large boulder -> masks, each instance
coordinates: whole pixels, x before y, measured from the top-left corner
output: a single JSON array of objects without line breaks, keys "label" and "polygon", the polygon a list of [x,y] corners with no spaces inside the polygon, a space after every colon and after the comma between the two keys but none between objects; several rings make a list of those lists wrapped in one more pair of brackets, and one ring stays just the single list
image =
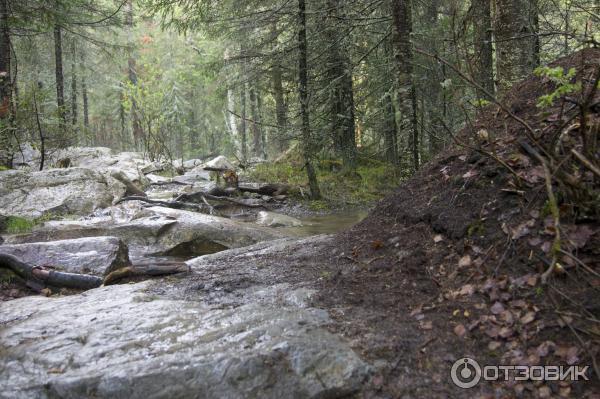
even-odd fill
[{"label": "large boulder", "polygon": [[98,208],[108,207],[125,192],[125,186],[121,183],[94,170],[82,168],[68,168],[64,169],[53,169],[33,172],[22,170],[10,170],[0,172],[0,214],[19,216],[29,218],[39,217],[46,213],[59,214],[87,214]]},{"label": "large boulder", "polygon": [[27,142],[21,144],[17,150],[13,155],[12,163],[12,167],[16,169],[25,168],[29,168],[33,170],[39,170],[39,167],[41,158],[41,154],[39,150],[33,147],[31,143]]},{"label": "large boulder", "polygon": [[235,289],[239,305],[227,306],[211,300],[209,293],[197,288],[182,296],[177,294],[186,287],[170,287],[163,281],[161,285],[150,282],[102,287],[77,295],[56,298],[30,297],[0,303],[0,340],[2,344],[0,398],[133,398],[150,399],[157,398],[309,398],[342,397],[357,391],[371,370],[343,340],[329,332],[325,326],[330,322],[326,311],[307,307],[305,299],[311,295],[306,289],[295,289],[286,284]]},{"label": "large boulder", "polygon": [[205,163],[202,167],[205,168],[211,168],[227,170],[234,170],[236,169],[234,165],[224,156],[220,155]]},{"label": "large boulder", "polygon": [[103,275],[130,264],[127,247],[120,239],[113,237],[93,237],[54,241],[7,245],[0,245],[0,253],[14,255],[27,264],[34,266],[52,265],[57,267],[57,269],[72,273]]},{"label": "large boulder", "polygon": [[230,248],[236,248],[282,237],[268,229],[225,218],[187,211],[160,207],[133,208],[133,204],[126,207],[119,205],[97,216],[74,221],[55,221],[47,222],[35,228],[31,234],[6,237],[7,243],[16,243],[46,241],[82,237],[105,236],[115,236],[124,241],[133,252],[183,256],[195,256],[217,252]]}]

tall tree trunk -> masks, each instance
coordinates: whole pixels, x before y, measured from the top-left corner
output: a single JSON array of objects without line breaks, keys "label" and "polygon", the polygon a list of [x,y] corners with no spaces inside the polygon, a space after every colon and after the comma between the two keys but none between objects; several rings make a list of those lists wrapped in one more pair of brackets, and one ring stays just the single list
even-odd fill
[{"label": "tall tree trunk", "polygon": [[55,24],[54,29],[55,64],[55,77],[56,83],[57,103],[59,118],[59,127],[62,133],[64,132],[66,125],[66,114],[64,94],[64,81],[62,53],[62,35],[60,26],[56,25]]},{"label": "tall tree trunk", "polygon": [[328,28],[328,60],[327,71],[331,89],[329,94],[330,112],[330,125],[334,147],[338,156],[342,157],[344,169],[354,170],[357,162],[354,111],[354,105],[352,71],[345,43],[345,34],[342,30],[339,21],[344,18],[342,7],[339,0],[328,0],[327,17],[325,23]]},{"label": "tall tree trunk", "polygon": [[[441,77],[439,63],[431,59],[426,60],[429,70],[425,72],[426,74],[423,84],[424,88],[423,95],[423,106],[420,113],[427,115],[428,128],[428,137],[429,151],[434,154],[441,150],[444,141],[436,134],[442,130],[441,122],[439,122],[442,99],[440,87]],[[439,37],[441,31],[439,21],[439,13],[441,4],[441,0],[431,0],[422,3],[424,8],[424,17],[427,30],[430,32],[425,43],[431,53],[440,54],[440,45]],[[426,127],[422,124],[421,129]]]},{"label": "tall tree trunk", "polygon": [[387,161],[395,165],[399,164],[397,141],[397,129],[395,111],[391,93],[386,93],[383,98],[384,114],[386,119],[384,136],[385,152]]},{"label": "tall tree trunk", "polygon": [[[133,55],[133,29],[134,25],[133,12],[133,0],[127,0],[126,17],[126,22],[128,34],[128,76],[129,80],[133,86],[137,86],[137,72],[136,61]],[[143,129],[140,120],[139,112],[136,100],[133,98],[131,111],[132,117],[132,131],[135,149],[142,149],[144,138]]]},{"label": "tall tree trunk", "polygon": [[80,59],[81,81],[82,98],[83,106],[83,124],[85,132],[85,137],[89,134],[88,130],[90,126],[89,119],[89,109],[88,96],[86,76],[84,68],[84,55],[82,51],[81,53]]},{"label": "tall tree trunk", "polygon": [[71,44],[71,122],[75,130],[77,130],[78,115],[77,92],[77,70],[76,61],[77,57],[76,50],[76,43],[73,37]]},{"label": "tall tree trunk", "polygon": [[536,37],[537,33],[533,16],[537,14],[537,8],[532,0],[495,0],[497,15],[495,29],[496,51],[498,82],[498,91],[503,95],[514,83],[523,79],[529,75],[537,64],[536,45],[537,41]]},{"label": "tall tree trunk", "polygon": [[249,96],[251,112],[251,116],[252,120],[251,122],[252,140],[253,138],[252,152],[253,156],[257,157],[261,157],[261,133],[260,118],[258,112],[257,95],[255,87],[252,83],[249,90]]},{"label": "tall tree trunk", "polygon": [[410,36],[412,29],[412,21],[410,0],[391,0],[394,29],[393,33],[394,53],[396,64],[398,71],[397,87],[398,93],[398,103],[401,123],[400,129],[412,143],[413,154],[413,164],[416,170],[419,165],[418,140],[418,132],[415,115],[416,109],[416,93],[412,76],[413,70],[413,54],[410,40]]},{"label": "tall tree trunk", "polygon": [[259,91],[256,93],[257,101],[257,122],[259,126],[260,130],[260,155],[263,160],[267,160],[267,150],[266,129],[262,125],[262,97]]},{"label": "tall tree trunk", "polygon": [[[493,53],[492,42],[491,7],[491,0],[472,0],[471,5],[473,12],[474,43],[475,63],[475,78],[478,83],[491,94],[494,95]],[[478,98],[487,98],[482,92],[478,94]]]},{"label": "tall tree trunk", "polygon": [[272,75],[273,89],[275,104],[276,119],[278,128],[276,142],[278,151],[282,152],[286,149],[287,143],[286,139],[288,126],[287,115],[287,111],[284,97],[282,79],[282,73],[281,66],[277,60],[272,67]]},{"label": "tall tree trunk", "polygon": [[243,83],[240,90],[240,114],[241,118],[240,123],[240,129],[239,127],[241,145],[242,161],[244,163],[248,160],[247,142],[247,138],[246,107],[246,83]]},{"label": "tall tree trunk", "polygon": [[11,118],[11,97],[12,93],[11,82],[11,46],[8,21],[9,12],[7,0],[0,0],[0,121],[9,121]]},{"label": "tall tree trunk", "polygon": [[227,109],[226,122],[228,125],[235,148],[236,155],[241,161],[242,155],[240,137],[239,131],[237,125],[236,116],[232,113],[235,112],[235,95],[233,87],[227,87]]},{"label": "tall tree trunk", "polygon": [[321,196],[316,174],[312,164],[313,151],[313,147],[310,129],[310,124],[308,102],[308,77],[307,54],[306,17],[306,7],[305,0],[298,0],[298,54],[299,88],[300,111],[301,117],[302,144],[304,161],[312,199],[319,199]]}]

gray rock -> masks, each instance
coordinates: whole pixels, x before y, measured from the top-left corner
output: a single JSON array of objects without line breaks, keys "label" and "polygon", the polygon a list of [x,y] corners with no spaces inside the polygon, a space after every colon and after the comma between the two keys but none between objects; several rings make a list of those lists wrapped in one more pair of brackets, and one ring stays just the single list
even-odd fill
[{"label": "gray rock", "polygon": [[94,237],[65,240],[0,246],[0,253],[14,255],[24,262],[34,266],[53,265],[58,269],[72,273],[103,275],[130,264],[127,247],[120,239],[113,237]]},{"label": "gray rock", "polygon": [[114,200],[120,198],[125,191],[125,186],[113,178],[105,176],[96,171],[83,168],[65,168],[31,172],[23,170],[10,170],[0,172],[0,214],[11,215],[32,218],[39,217],[46,213],[61,214],[87,214],[98,208],[110,206]]},{"label": "gray rock", "polygon": [[289,216],[267,211],[260,211],[257,216],[256,224],[271,227],[295,227],[302,226],[302,222],[295,218]]},{"label": "gray rock", "polygon": [[295,301],[307,296],[306,292],[295,293],[286,284],[242,290],[239,294],[245,303],[233,308],[207,302],[201,294],[191,300],[170,297],[171,287],[157,291],[151,282],[102,287],[77,295],[57,298],[27,297],[0,304],[0,340],[2,344],[0,398],[144,398],[317,398],[346,396],[359,389],[371,369],[339,338],[327,331],[325,325],[330,321],[325,311],[296,305]]},{"label": "gray rock", "polygon": [[209,161],[204,164],[203,167],[219,168],[220,169],[235,170],[236,168],[225,156],[221,155]]},{"label": "gray rock", "polygon": [[236,248],[282,237],[269,229],[225,218],[193,212],[160,207],[143,208],[134,202],[130,205],[113,207],[95,217],[74,221],[51,221],[35,228],[31,234],[6,237],[8,243],[33,242],[96,236],[115,236],[124,241],[132,251],[138,252],[185,256],[194,256],[212,253],[231,248]]},{"label": "gray rock", "polygon": [[31,143],[27,142],[21,144],[15,153],[13,154],[12,167],[16,169],[19,168],[29,168],[33,170],[39,170],[39,166],[41,157],[40,151],[34,148]]}]

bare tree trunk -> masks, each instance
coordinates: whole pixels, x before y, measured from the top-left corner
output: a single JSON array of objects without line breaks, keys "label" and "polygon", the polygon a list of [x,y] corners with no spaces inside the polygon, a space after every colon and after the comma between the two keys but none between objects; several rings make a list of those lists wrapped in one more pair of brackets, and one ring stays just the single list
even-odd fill
[{"label": "bare tree trunk", "polygon": [[251,124],[252,136],[253,140],[252,151],[253,156],[257,157],[261,157],[262,153],[261,148],[261,137],[262,135],[260,122],[260,118],[258,110],[258,97],[255,86],[251,83],[249,91],[249,95],[251,111],[251,115],[252,119]]},{"label": "bare tree trunk", "polygon": [[11,46],[8,22],[9,12],[7,0],[0,0],[0,121],[9,121],[11,118],[11,97],[12,93],[11,82]]},{"label": "bare tree trunk", "polygon": [[[271,70],[271,75],[273,87],[273,92],[275,103],[275,110],[278,129],[277,130],[276,147],[279,152],[283,152],[286,148],[287,144],[286,137],[288,133],[287,130],[288,129],[287,112],[284,96],[282,77],[282,70],[279,59],[276,59],[273,64]],[[276,26],[273,26],[273,35],[277,35]]]},{"label": "bare tree trunk", "polygon": [[239,130],[241,138],[240,137],[241,144],[242,162],[246,162],[248,158],[247,143],[246,105],[246,83],[243,83],[240,92],[240,113],[241,117],[240,124],[240,128]]},{"label": "bare tree trunk", "polygon": [[391,163],[395,165],[399,164],[397,141],[397,128],[394,107],[391,94],[390,93],[386,93],[383,100],[385,118],[386,118],[384,139],[386,159]]},{"label": "bare tree trunk", "polygon": [[312,199],[320,199],[321,195],[317,180],[316,174],[311,162],[314,154],[310,129],[310,124],[308,102],[308,77],[307,54],[306,17],[306,7],[305,0],[298,0],[298,37],[299,91],[300,109],[302,125],[302,133],[303,155]]},{"label": "bare tree trunk", "polygon": [[537,33],[533,16],[537,14],[537,8],[531,0],[495,0],[497,15],[495,29],[496,52],[498,81],[498,91],[503,94],[515,83],[528,76],[532,71],[537,63],[536,46],[536,37]]},{"label": "bare tree trunk", "polygon": [[410,0],[391,0],[394,29],[393,35],[394,53],[396,64],[398,71],[397,87],[398,93],[398,103],[401,121],[400,129],[412,143],[413,164],[416,170],[419,165],[418,136],[418,130],[416,124],[416,94],[412,75],[413,71],[413,54],[410,40],[410,36],[412,29],[412,21]]},{"label": "bare tree trunk", "polygon": [[62,35],[60,26],[56,25],[54,27],[55,64],[55,77],[56,81],[57,103],[59,118],[59,127],[62,133],[64,132],[66,125],[66,114],[64,94],[64,81],[62,53]]},{"label": "bare tree trunk", "polygon": [[[473,12],[474,42],[475,62],[475,78],[478,83],[491,94],[494,94],[493,54],[492,41],[491,6],[491,0],[472,0],[471,4]],[[478,94],[478,98],[486,98],[482,92]]]},{"label": "bare tree trunk", "polygon": [[[137,86],[137,72],[136,61],[133,55],[133,42],[132,33],[134,25],[133,14],[133,4],[132,0],[127,0],[126,19],[126,24],[128,28],[128,53],[129,51],[128,60],[128,76],[129,80],[133,86]],[[135,149],[142,149],[144,138],[143,129],[141,123],[137,103],[133,98],[131,111],[132,117],[132,131]]]},{"label": "bare tree trunk", "polygon": [[357,162],[354,113],[354,106],[352,72],[349,58],[344,43],[344,34],[338,21],[344,17],[339,0],[328,0],[328,13],[325,23],[329,28],[327,33],[328,39],[328,80],[331,86],[330,97],[330,123],[334,148],[337,154],[342,158],[345,169],[354,170]]},{"label": "bare tree trunk", "polygon": [[81,74],[82,74],[81,81],[82,98],[83,106],[83,123],[86,136],[88,134],[88,130],[90,126],[89,119],[89,107],[87,86],[86,77],[84,69],[84,56],[82,52],[80,60]]},{"label": "bare tree trunk", "polygon": [[262,97],[259,92],[256,93],[257,105],[257,123],[259,127],[260,131],[260,155],[262,159],[267,160],[267,148],[266,133],[266,129],[262,125]]},{"label": "bare tree trunk", "polygon": [[71,44],[71,122],[76,132],[77,132],[78,113],[77,94],[77,73],[76,60],[77,56],[76,51],[76,45],[75,38],[73,38]]}]

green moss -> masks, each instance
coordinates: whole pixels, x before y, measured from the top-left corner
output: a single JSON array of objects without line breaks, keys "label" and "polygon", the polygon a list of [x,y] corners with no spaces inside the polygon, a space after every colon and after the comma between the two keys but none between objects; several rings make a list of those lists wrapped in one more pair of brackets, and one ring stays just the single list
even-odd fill
[{"label": "green moss", "polygon": [[7,233],[12,234],[21,234],[28,233],[32,231],[34,227],[52,219],[53,215],[49,213],[38,218],[32,219],[23,218],[16,216],[9,216],[5,223],[5,229]]},{"label": "green moss", "polygon": [[9,170],[9,169],[8,167],[4,165],[0,165],[0,171],[2,171]]},{"label": "green moss", "polygon": [[28,219],[15,216],[9,216],[6,222],[6,229],[7,233],[12,234],[17,234],[30,232],[36,224],[34,220],[30,220]]},{"label": "green moss", "polygon": [[[340,170],[340,160],[327,160],[317,162],[316,172],[319,184],[324,200],[310,202],[309,206],[315,210],[324,210],[339,205],[361,205],[370,203],[378,200],[396,188],[407,175],[399,172],[397,168],[388,163],[369,160],[360,163],[355,172]],[[249,179],[255,181],[286,184],[299,189],[291,194],[303,199],[302,193],[306,196],[308,190],[306,172],[302,166],[291,162],[282,162],[278,163],[266,163],[258,165],[249,173]]]},{"label": "green moss", "polygon": [[471,223],[468,227],[467,231],[467,235],[468,237],[479,236],[483,235],[485,233],[485,229],[482,221],[480,220],[476,220]]}]

